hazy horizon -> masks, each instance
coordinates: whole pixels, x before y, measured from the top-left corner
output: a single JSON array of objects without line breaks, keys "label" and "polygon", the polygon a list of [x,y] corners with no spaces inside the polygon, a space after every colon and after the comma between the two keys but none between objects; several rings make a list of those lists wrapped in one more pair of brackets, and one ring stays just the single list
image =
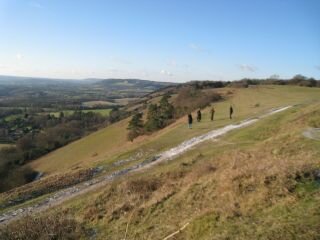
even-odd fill
[{"label": "hazy horizon", "polygon": [[244,78],[266,78],[275,74],[284,79],[290,78],[297,74],[320,79],[320,30],[318,25],[320,21],[320,2],[315,0],[303,1],[299,0],[267,1],[209,1],[205,0],[201,1],[131,1],[127,0],[117,1],[62,1],[34,0],[18,1],[0,0],[0,75],[62,79],[115,78],[129,78],[159,81],[182,82],[193,80],[236,80]]},{"label": "hazy horizon", "polygon": [[[61,78],[34,76],[29,76],[7,75],[0,75],[0,84],[3,80],[3,78],[16,78],[17,81],[19,81],[31,79],[38,79],[52,81],[74,81],[83,82],[111,80],[115,79],[116,80],[137,80],[148,81],[163,82],[174,83],[178,84],[181,83],[185,83],[195,81],[219,81],[226,82],[239,81],[245,79],[255,79],[260,80],[271,79],[274,77],[275,79],[284,80],[289,80],[296,76],[301,74],[297,74],[288,78],[280,78],[280,76],[271,76],[264,78],[250,78],[246,77],[242,78],[228,80],[214,79],[189,79],[182,82],[180,80],[180,82],[173,80],[169,81],[159,80],[155,80],[143,78],[114,78],[110,77],[106,78],[100,77],[102,78],[89,78],[91,77],[85,78]],[[310,78],[320,81],[320,79],[317,79],[312,76],[306,76],[302,75],[303,77]]]}]

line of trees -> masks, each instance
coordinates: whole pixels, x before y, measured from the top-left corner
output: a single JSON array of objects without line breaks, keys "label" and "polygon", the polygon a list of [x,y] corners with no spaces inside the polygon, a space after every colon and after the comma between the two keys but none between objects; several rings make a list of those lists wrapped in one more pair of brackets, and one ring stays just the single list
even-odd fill
[{"label": "line of trees", "polygon": [[171,102],[169,101],[171,97],[168,93],[162,96],[162,97],[158,104],[151,103],[148,107],[147,112],[147,116],[144,122],[143,117],[143,112],[138,112],[134,114],[129,122],[128,127],[128,138],[131,142],[137,137],[141,135],[148,134],[159,130],[167,126],[172,123],[175,119],[179,118],[188,113],[200,108],[205,108],[213,102],[218,101],[222,99],[221,95],[214,92],[204,93],[206,92],[201,91],[202,88],[198,86],[192,86],[188,85],[179,89],[176,97]]},{"label": "line of trees", "polygon": [[146,120],[144,124],[143,117],[143,113],[139,112],[134,114],[128,125],[128,138],[131,142],[137,137],[146,133],[151,133],[158,130],[163,128],[168,125],[173,121],[174,117],[174,106],[169,102],[170,94],[165,94],[160,100],[159,104],[150,104],[148,108]]},{"label": "line of trees", "polygon": [[277,75],[273,75],[266,79],[252,79],[246,78],[238,81],[234,81],[229,83],[229,86],[236,87],[247,87],[250,85],[290,85],[294,86],[311,87],[320,87],[320,80],[317,80],[313,78],[309,78],[300,74],[296,74],[293,78],[289,79],[282,79]]}]

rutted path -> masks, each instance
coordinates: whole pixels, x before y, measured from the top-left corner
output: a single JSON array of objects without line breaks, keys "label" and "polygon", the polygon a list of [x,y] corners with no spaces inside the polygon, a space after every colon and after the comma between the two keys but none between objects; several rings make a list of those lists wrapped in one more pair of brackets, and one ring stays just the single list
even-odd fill
[{"label": "rutted path", "polygon": [[303,136],[305,136],[305,137],[313,140],[320,141],[320,128],[311,128],[311,127],[307,129],[303,132]]},{"label": "rutted path", "polygon": [[273,114],[286,110],[292,106],[289,106],[273,110],[257,118],[248,119],[236,124],[231,124],[219,129],[213,130],[205,134],[195,137],[183,142],[177,146],[161,153],[160,154],[147,159],[140,163],[132,166],[112,173],[107,175],[98,177],[74,186],[58,191],[52,195],[31,206],[20,208],[16,210],[11,210],[0,215],[0,225],[5,224],[26,215],[42,211],[59,204],[76,196],[93,190],[102,186],[107,182],[109,182],[117,177],[124,175],[130,172],[144,169],[145,167],[149,167],[155,164],[163,161],[170,160],[184,153],[196,145],[205,141],[219,137],[233,130],[245,127],[251,125],[261,119]]}]

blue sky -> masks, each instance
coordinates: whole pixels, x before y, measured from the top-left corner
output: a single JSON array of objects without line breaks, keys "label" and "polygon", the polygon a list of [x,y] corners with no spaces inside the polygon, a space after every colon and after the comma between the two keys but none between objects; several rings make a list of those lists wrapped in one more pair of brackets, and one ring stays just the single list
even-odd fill
[{"label": "blue sky", "polygon": [[166,81],[185,81],[197,79],[232,80],[245,77],[260,78],[276,74],[286,79],[296,74],[301,74],[320,79],[320,0],[314,0],[155,0],[24,0],[0,0],[0,75],[11,75],[68,78],[137,78]]}]

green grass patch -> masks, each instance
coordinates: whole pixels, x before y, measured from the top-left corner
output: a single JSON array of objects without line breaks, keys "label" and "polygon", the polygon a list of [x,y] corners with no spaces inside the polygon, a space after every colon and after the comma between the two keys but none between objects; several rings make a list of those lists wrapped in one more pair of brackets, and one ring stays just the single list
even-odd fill
[{"label": "green grass patch", "polygon": [[299,195],[304,195],[310,193],[312,193],[316,191],[320,191],[320,183],[319,181],[315,181],[307,180],[303,182],[299,182],[301,183],[297,184],[296,191]]},{"label": "green grass patch", "polygon": [[[108,116],[110,113],[112,109],[85,109],[87,110],[82,110],[82,112],[86,113],[90,112],[99,113],[103,116]],[[50,114],[56,116],[54,117],[59,117],[61,112],[63,112],[65,116],[66,116],[70,115],[74,113],[74,110],[61,110],[63,111],[51,112],[45,114]]]},{"label": "green grass patch", "polygon": [[11,115],[4,118],[6,121],[13,121],[17,119],[18,118],[24,117],[23,116],[23,114],[13,114],[15,115]]},{"label": "green grass patch", "polygon": [[316,110],[318,111],[314,111],[310,117],[309,120],[309,125],[312,127],[316,128],[320,128],[320,110]]}]

